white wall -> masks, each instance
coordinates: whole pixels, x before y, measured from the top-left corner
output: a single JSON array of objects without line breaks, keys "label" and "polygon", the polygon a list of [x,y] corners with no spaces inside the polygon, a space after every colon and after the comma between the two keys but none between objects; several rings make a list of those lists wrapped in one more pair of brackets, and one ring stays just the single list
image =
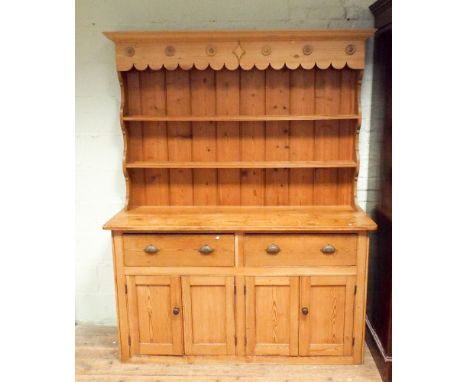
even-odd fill
[{"label": "white wall", "polygon": [[[76,0],[76,216],[76,321],[109,324],[115,324],[115,305],[110,233],[101,229],[103,223],[123,207],[125,195],[124,181],[121,168],[122,142],[119,121],[120,92],[115,71],[113,44],[102,35],[102,31],[134,30],[265,29],[346,28],[367,28],[373,26],[373,16],[367,8],[374,0],[208,0]],[[367,191],[368,158],[375,163],[375,153],[369,154],[370,129],[369,125],[372,72],[371,60],[373,43],[368,43],[368,63],[363,80],[362,99],[362,110],[363,116],[360,139],[361,167],[358,189],[358,201],[364,208],[369,198],[375,198],[375,191]],[[375,190],[376,182],[371,180],[370,188]]]}]

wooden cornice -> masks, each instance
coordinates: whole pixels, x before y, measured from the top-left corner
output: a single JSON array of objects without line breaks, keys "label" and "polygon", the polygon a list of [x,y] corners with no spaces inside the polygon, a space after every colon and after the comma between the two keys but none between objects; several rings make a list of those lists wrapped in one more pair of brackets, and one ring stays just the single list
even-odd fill
[{"label": "wooden cornice", "polygon": [[293,40],[302,39],[325,40],[343,40],[341,39],[365,40],[373,35],[374,29],[344,30],[337,30],[325,29],[323,30],[300,30],[268,31],[176,31],[172,32],[164,31],[139,31],[117,32],[103,32],[109,39],[115,42],[124,42],[155,41],[165,42],[166,41],[196,41],[200,42],[213,41],[248,41]]},{"label": "wooden cornice", "polygon": [[144,70],[148,68],[156,70],[163,68],[173,70],[179,67],[188,70],[194,67],[201,70],[210,67],[215,70],[225,68],[232,70],[239,68],[249,70],[255,67],[262,70],[268,67],[280,69],[286,66],[290,69],[302,68],[311,69],[315,66],[325,69],[331,66],[337,69],[347,66],[353,69],[363,69],[365,60],[365,40],[373,35],[374,29],[364,30],[311,30],[289,31],[250,31],[156,32],[104,32],[106,36],[116,44],[117,70],[127,71],[133,68]]}]

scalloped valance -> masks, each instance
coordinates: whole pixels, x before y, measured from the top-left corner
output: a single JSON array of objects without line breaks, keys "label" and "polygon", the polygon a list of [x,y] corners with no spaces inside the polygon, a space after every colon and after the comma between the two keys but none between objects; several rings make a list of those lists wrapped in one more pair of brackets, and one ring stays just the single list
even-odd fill
[{"label": "scalloped valance", "polygon": [[300,66],[305,69],[311,69],[316,66],[322,70],[331,66],[337,70],[347,66],[352,69],[363,69],[365,62],[365,40],[373,35],[374,30],[313,30],[311,31],[241,32],[105,32],[106,36],[116,43],[117,71],[128,71],[134,67],[138,70],[152,69],[157,70],[163,67],[169,70],[173,70],[179,67],[187,71],[194,67],[201,70],[209,67],[215,70],[225,68],[232,70],[240,68],[247,70],[254,68],[263,70],[269,67],[280,69],[284,67],[295,69]]}]

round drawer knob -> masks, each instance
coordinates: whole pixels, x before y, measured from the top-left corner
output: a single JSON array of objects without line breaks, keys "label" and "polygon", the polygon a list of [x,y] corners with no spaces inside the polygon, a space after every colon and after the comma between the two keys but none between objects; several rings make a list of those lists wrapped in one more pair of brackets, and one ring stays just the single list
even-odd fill
[{"label": "round drawer knob", "polygon": [[174,307],[172,311],[173,315],[178,315],[180,312],[180,308],[176,307]]},{"label": "round drawer knob", "polygon": [[204,255],[208,255],[214,252],[214,249],[210,246],[206,244],[199,248],[199,252]]},{"label": "round drawer knob", "polygon": [[145,247],[144,252],[148,254],[154,254],[158,252],[159,250],[159,248],[158,248],[152,244],[149,244],[149,245]]},{"label": "round drawer knob", "polygon": [[301,310],[302,314],[304,315],[308,315],[309,311],[310,310],[306,307],[303,307]]},{"label": "round drawer knob", "polygon": [[322,246],[321,252],[326,255],[332,254],[335,253],[336,250],[334,246],[329,244],[328,244],[323,247]]},{"label": "round drawer knob", "polygon": [[266,249],[266,252],[271,255],[274,255],[278,254],[281,250],[279,246],[275,244],[271,243],[273,244],[268,245]]}]

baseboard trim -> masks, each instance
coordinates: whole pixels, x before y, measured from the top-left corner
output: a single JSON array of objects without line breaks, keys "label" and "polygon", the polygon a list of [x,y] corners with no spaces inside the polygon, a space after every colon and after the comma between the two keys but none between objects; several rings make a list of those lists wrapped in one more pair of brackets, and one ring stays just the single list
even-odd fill
[{"label": "baseboard trim", "polygon": [[392,362],[392,357],[387,355],[386,354],[384,350],[380,340],[376,332],[368,318],[367,314],[365,319],[366,325],[368,329],[371,334],[374,341],[381,354],[384,361],[387,362]]}]

